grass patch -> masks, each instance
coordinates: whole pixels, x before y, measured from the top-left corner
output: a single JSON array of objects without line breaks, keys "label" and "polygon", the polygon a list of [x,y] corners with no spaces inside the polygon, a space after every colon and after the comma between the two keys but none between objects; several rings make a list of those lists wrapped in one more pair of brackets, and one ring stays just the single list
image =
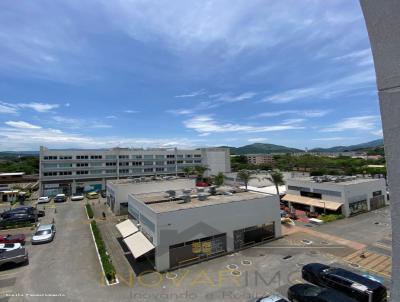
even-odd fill
[{"label": "grass patch", "polygon": [[91,220],[91,226],[94,236],[97,247],[101,260],[104,271],[106,277],[109,282],[114,282],[115,280],[115,273],[116,275],[115,269],[112,263],[110,258],[107,253],[104,241],[103,240],[99,229],[95,220]]},{"label": "grass patch", "polygon": [[88,203],[85,205],[88,217],[91,219],[94,217],[94,213],[92,208],[90,204]]},{"label": "grass patch", "polygon": [[327,215],[323,214],[318,218],[320,219],[326,223],[329,222],[335,221],[341,219],[345,218],[344,217],[344,215],[330,214]]}]

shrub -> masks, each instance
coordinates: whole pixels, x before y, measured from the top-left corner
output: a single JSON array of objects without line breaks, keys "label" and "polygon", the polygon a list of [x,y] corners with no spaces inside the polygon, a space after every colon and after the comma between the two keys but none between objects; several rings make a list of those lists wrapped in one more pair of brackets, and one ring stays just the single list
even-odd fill
[{"label": "shrub", "polygon": [[10,229],[17,228],[28,227],[32,226],[33,222],[29,222],[27,221],[23,222],[19,221],[1,221],[0,224],[0,229]]},{"label": "shrub", "polygon": [[107,279],[107,280],[111,282],[115,280],[115,269],[112,263],[110,258],[107,253],[106,248],[99,229],[95,220],[91,220],[91,226],[94,236],[97,247],[101,260],[105,275]]},{"label": "shrub", "polygon": [[327,215],[323,214],[320,217],[320,219],[324,221],[325,223],[335,221],[341,219],[345,218],[344,217],[344,215],[330,214]]},{"label": "shrub", "polygon": [[92,208],[90,204],[88,203],[85,205],[87,213],[89,218],[92,219],[94,217],[94,213]]}]

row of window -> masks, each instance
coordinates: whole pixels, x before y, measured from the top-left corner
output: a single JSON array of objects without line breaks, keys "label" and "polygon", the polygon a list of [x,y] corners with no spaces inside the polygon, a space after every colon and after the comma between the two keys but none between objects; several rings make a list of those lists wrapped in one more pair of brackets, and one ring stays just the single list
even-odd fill
[{"label": "row of window", "polygon": [[[148,168],[140,169],[142,168],[126,169],[120,169],[119,172],[121,174],[128,174],[143,173],[164,172],[174,172],[176,171],[175,167],[164,168],[162,167],[158,167],[154,168]],[[117,174],[117,170],[115,169],[111,169],[113,170],[107,169],[109,170],[90,170],[92,171],[84,170],[79,170],[75,172],[75,175],[85,175],[92,174],[90,175],[107,174]],[[52,171],[50,172],[45,172],[44,171],[43,176],[47,177],[52,176],[62,176],[73,175],[72,171],[64,171],[56,172]]]},{"label": "row of window", "polygon": [[[314,193],[331,196],[340,197],[342,196],[342,193],[339,191],[335,191],[322,189],[318,189],[314,188],[312,191]],[[288,190],[291,190],[305,192],[311,192],[311,190],[310,188],[305,187],[301,187],[288,185]]]},{"label": "row of window", "polygon": [[[168,154],[166,155],[119,155],[118,158],[121,159],[162,159],[166,158],[169,159],[176,158],[174,154]],[[103,155],[77,155],[76,154],[75,159],[79,160],[92,159],[103,159]],[[71,160],[74,158],[71,156],[44,156],[43,159],[46,160]],[[177,155],[176,156],[178,158],[201,158],[201,154],[179,154]],[[117,159],[117,155],[105,155],[105,159]]]}]

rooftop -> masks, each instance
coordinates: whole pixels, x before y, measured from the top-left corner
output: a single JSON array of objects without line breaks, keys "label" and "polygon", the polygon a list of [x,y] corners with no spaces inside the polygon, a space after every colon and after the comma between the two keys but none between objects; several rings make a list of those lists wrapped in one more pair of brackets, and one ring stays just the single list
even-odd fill
[{"label": "rooftop", "polygon": [[324,176],[302,177],[292,178],[291,180],[308,182],[312,183],[316,183],[338,185],[351,185],[363,183],[372,182],[379,180],[379,178],[369,178],[361,176],[338,176],[324,175]]},{"label": "rooftop", "polygon": [[[224,191],[217,191],[217,195],[211,195],[207,192],[201,193],[191,192],[190,197],[190,201],[186,202],[183,200],[181,192],[177,191],[176,198],[170,198],[166,192],[162,192],[139,194],[131,194],[136,200],[145,204],[152,210],[157,213],[176,211],[207,206],[210,206],[228,203],[264,198],[271,196],[265,194],[253,192],[246,192],[236,188],[230,187],[224,187]],[[236,193],[232,193],[233,190]]]}]

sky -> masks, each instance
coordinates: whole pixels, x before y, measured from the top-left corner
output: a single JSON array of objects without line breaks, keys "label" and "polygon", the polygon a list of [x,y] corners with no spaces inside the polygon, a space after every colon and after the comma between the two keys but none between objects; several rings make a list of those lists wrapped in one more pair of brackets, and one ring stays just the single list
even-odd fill
[{"label": "sky", "polygon": [[119,0],[19,1],[5,0],[0,2],[0,150],[37,150],[42,145],[52,148],[163,147],[240,146],[253,143],[273,143],[302,149],[354,144],[382,138],[382,133],[373,62],[366,28],[358,1],[338,0],[239,0],[192,1],[186,0]]}]

